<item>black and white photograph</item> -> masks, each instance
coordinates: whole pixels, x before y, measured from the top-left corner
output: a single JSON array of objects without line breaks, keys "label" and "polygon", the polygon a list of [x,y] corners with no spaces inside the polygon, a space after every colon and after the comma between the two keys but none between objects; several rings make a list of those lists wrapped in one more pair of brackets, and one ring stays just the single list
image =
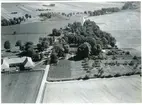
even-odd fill
[{"label": "black and white photograph", "polygon": [[116,2],[112,1],[97,2],[73,1],[65,0],[69,2],[58,1],[20,2],[1,2],[1,103],[75,103],[142,103],[142,88],[141,79],[142,81],[141,64],[141,1],[118,1]]}]

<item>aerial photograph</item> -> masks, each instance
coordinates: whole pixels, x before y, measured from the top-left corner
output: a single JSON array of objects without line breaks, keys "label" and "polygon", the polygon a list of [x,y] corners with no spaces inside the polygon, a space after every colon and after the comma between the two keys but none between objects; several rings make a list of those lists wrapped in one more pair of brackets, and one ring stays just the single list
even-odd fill
[{"label": "aerial photograph", "polygon": [[1,3],[1,103],[142,103],[142,99],[141,68],[141,1],[107,2],[56,2],[58,1],[46,2],[39,2],[11,2]]}]

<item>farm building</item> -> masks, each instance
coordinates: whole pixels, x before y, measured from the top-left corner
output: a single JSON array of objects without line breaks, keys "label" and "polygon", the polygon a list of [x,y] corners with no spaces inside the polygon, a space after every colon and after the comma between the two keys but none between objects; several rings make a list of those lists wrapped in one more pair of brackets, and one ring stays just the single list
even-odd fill
[{"label": "farm building", "polygon": [[31,58],[29,57],[23,57],[21,58],[9,58],[11,59],[6,58],[2,59],[2,63],[1,67],[3,68],[0,68],[4,71],[13,71],[17,70],[17,67],[19,71],[19,69],[22,70],[29,69],[30,67],[30,69],[34,67],[35,66]]}]

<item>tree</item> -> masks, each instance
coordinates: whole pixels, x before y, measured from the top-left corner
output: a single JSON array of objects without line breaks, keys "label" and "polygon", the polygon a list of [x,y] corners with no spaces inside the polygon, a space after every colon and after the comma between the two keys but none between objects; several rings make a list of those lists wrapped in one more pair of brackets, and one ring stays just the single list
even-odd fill
[{"label": "tree", "polygon": [[7,41],[9,40],[5,41],[4,46],[5,49],[7,49],[7,51],[10,51],[11,46],[9,41]]},{"label": "tree", "polygon": [[93,47],[95,44],[96,46],[96,42],[94,38],[89,37],[85,40]]},{"label": "tree", "polygon": [[25,14],[25,15],[26,20],[29,16],[28,14]]},{"label": "tree", "polygon": [[31,41],[25,43],[25,49],[27,52],[28,48],[34,47],[33,46],[33,42],[29,42]]},{"label": "tree", "polygon": [[99,44],[97,44],[97,50],[99,54],[102,50],[101,45]]},{"label": "tree", "polygon": [[62,45],[58,44],[59,45],[55,45],[53,48],[53,52],[57,54],[58,57],[65,57],[64,49]]},{"label": "tree", "polygon": [[37,44],[37,48],[39,52],[44,51],[44,49],[41,44]]},{"label": "tree", "polygon": [[63,45],[65,54],[66,53],[70,53],[69,52],[70,49],[68,44],[64,44],[66,45]]},{"label": "tree", "polygon": [[52,31],[52,35],[55,36],[60,36],[61,34],[60,30],[57,30],[55,27]]},{"label": "tree", "polygon": [[35,53],[35,52],[32,46],[30,46],[26,51],[26,56],[33,58],[33,56]]},{"label": "tree", "polygon": [[92,48],[92,54],[94,55],[98,55],[98,53],[96,45],[95,44]]},{"label": "tree", "polygon": [[21,47],[22,45],[22,44],[21,40],[18,40],[15,45],[16,46],[17,46]]},{"label": "tree", "polygon": [[82,44],[78,47],[77,52],[77,56],[80,60],[81,59],[88,57],[91,51],[91,45],[88,43],[86,42]]},{"label": "tree", "polygon": [[41,59],[41,58],[40,54],[36,53],[35,52],[32,56],[32,60],[35,61],[40,61]]},{"label": "tree", "polygon": [[50,63],[57,63],[58,62],[58,58],[56,54],[57,53],[53,53],[52,52],[51,57]]},{"label": "tree", "polygon": [[49,43],[47,41],[46,39],[46,41],[42,41],[41,47],[43,47],[43,49],[47,49],[49,47]]}]

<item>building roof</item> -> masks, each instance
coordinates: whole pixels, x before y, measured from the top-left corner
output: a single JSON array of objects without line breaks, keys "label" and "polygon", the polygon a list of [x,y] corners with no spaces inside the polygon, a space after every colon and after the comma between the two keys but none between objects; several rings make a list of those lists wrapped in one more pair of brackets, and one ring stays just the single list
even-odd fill
[{"label": "building roof", "polygon": [[1,69],[9,69],[9,63],[4,59],[2,59],[2,62]]},{"label": "building roof", "polygon": [[26,57],[25,61],[23,62],[24,66],[24,67],[29,68],[33,68],[35,65],[31,58],[30,57]]}]

